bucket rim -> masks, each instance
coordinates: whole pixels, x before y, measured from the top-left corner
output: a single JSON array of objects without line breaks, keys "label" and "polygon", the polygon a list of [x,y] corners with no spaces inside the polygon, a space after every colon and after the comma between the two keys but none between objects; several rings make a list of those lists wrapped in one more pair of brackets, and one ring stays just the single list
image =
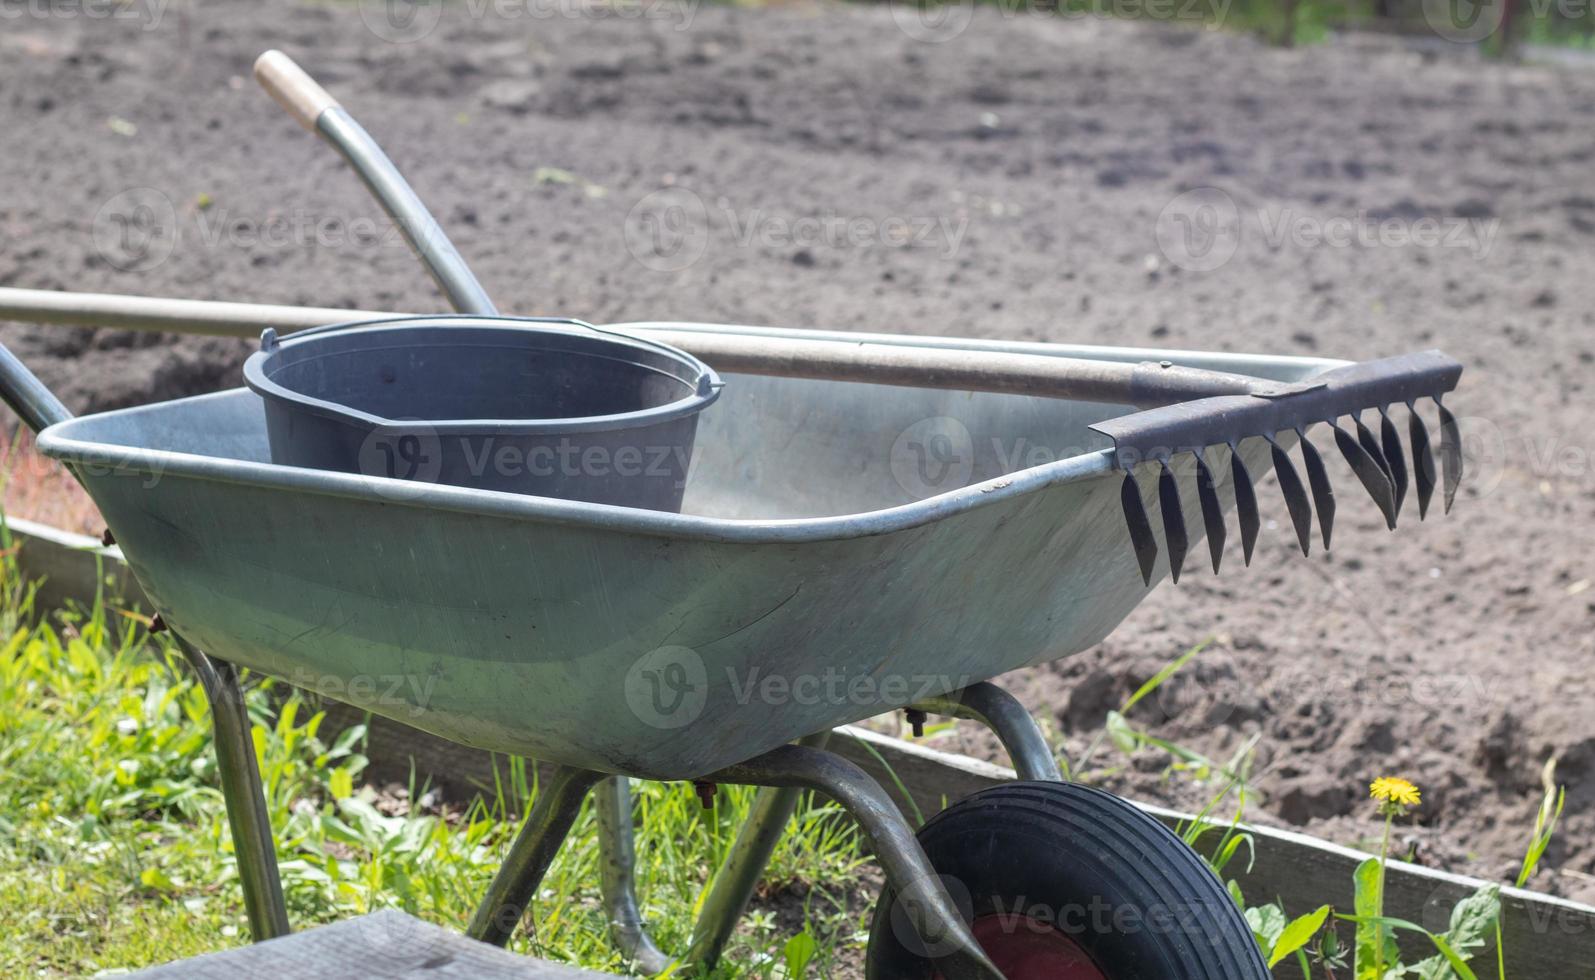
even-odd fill
[{"label": "bucket rim", "polygon": [[[248,356],[242,369],[246,386],[265,399],[304,412],[383,430],[403,432],[422,428],[441,435],[511,435],[533,430],[556,435],[646,427],[695,415],[715,402],[725,384],[710,366],[692,354],[666,343],[569,318],[495,316],[471,314],[445,314],[387,317],[313,327],[280,337],[270,328],[261,335],[261,348]],[[390,418],[299,392],[273,380],[265,370],[272,358],[285,348],[365,330],[430,326],[498,330],[510,333],[593,337],[615,346],[662,355],[685,369],[677,376],[690,390],[690,394],[659,406],[606,415],[551,418],[492,418],[452,419]],[[588,353],[583,356],[604,357],[603,353]]]}]

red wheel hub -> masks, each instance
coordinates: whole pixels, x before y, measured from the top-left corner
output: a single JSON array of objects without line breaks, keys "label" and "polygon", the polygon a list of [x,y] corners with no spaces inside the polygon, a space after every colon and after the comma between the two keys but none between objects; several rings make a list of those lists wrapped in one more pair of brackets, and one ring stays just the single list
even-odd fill
[{"label": "red wheel hub", "polygon": [[[983,949],[1007,980],[1109,980],[1082,947],[1071,938],[1051,925],[1026,916],[1002,914],[989,914],[977,918],[972,925],[972,932]],[[932,980],[946,980],[938,971]]]}]

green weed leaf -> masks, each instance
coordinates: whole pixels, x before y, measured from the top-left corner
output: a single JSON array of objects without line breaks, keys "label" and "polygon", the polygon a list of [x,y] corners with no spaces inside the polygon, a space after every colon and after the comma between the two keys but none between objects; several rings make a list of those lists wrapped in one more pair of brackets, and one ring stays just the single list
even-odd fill
[{"label": "green weed leaf", "polygon": [[1304,947],[1321,929],[1330,912],[1330,906],[1325,905],[1312,912],[1294,919],[1283,928],[1273,945],[1268,964],[1271,968],[1287,957]]}]

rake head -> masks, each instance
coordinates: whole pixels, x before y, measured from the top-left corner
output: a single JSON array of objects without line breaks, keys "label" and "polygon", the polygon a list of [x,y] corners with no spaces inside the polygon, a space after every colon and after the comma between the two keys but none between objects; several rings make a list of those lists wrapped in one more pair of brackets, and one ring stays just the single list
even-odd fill
[{"label": "rake head", "polygon": [[[1214,571],[1219,571],[1227,534],[1216,483],[1207,455],[1209,447],[1228,447],[1244,560],[1249,565],[1261,523],[1253,479],[1238,449],[1243,438],[1265,438],[1302,554],[1310,554],[1315,512],[1323,548],[1329,549],[1337,500],[1321,455],[1306,433],[1319,422],[1332,428],[1334,443],[1393,530],[1410,489],[1415,490],[1420,519],[1425,518],[1435,490],[1442,487],[1445,511],[1450,511],[1463,470],[1457,423],[1440,398],[1456,387],[1462,366],[1437,350],[1339,367],[1298,384],[1257,381],[1250,393],[1201,398],[1130,414],[1091,426],[1113,440],[1115,466],[1125,473],[1121,499],[1132,543],[1144,580],[1150,585],[1159,547],[1134,468],[1143,463],[1158,463],[1157,497],[1173,581],[1178,582],[1189,547],[1177,469],[1185,454],[1194,458],[1197,494]],[[1432,398],[1440,415],[1439,464],[1417,402]],[[1411,467],[1390,410],[1397,403],[1407,406]],[[1294,433],[1306,473],[1305,483],[1278,435]],[[1363,421],[1364,411],[1378,412],[1378,434]]]}]

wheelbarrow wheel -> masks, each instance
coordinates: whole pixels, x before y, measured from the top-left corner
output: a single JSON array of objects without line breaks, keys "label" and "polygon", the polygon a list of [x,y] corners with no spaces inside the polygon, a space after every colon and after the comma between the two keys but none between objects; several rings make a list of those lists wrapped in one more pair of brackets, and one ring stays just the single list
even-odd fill
[{"label": "wheelbarrow wheel", "polygon": [[[941,812],[921,829],[918,840],[990,958],[1010,980],[1264,980],[1271,976],[1248,926],[1223,884],[1196,853],[1156,820],[1108,793],[1069,783],[1017,782],[979,792]],[[943,980],[937,961],[952,945],[916,935],[904,911],[915,885],[900,895],[888,886],[876,908],[866,959],[868,980]]]}]

